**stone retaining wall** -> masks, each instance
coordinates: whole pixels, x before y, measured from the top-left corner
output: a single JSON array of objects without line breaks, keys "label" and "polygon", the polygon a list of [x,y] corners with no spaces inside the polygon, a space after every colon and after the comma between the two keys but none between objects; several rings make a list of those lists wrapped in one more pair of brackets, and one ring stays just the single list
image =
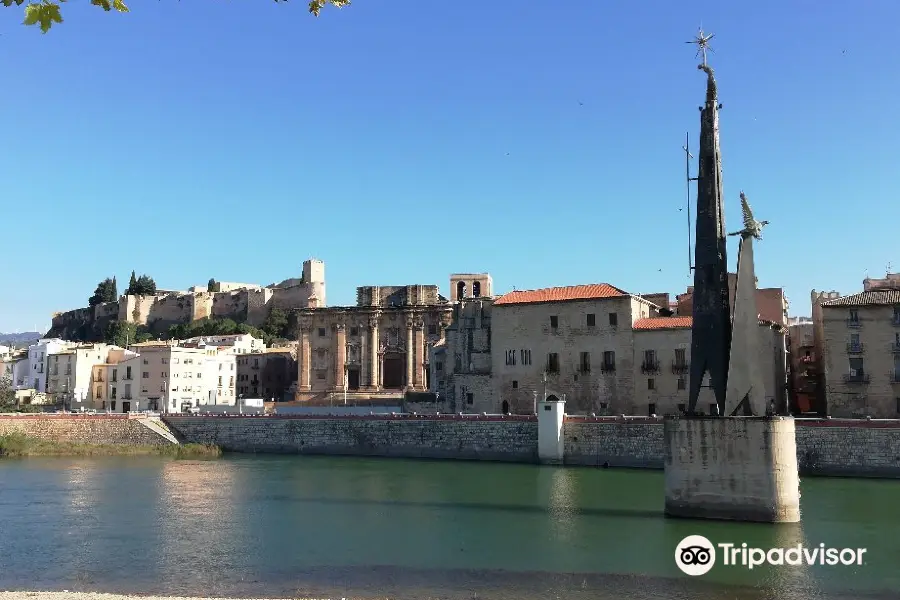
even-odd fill
[{"label": "stone retaining wall", "polygon": [[[537,462],[538,426],[533,416],[477,416],[473,415],[407,416],[348,416],[296,415],[260,417],[171,415],[163,419],[184,442],[214,443],[227,451],[471,459],[516,462]],[[796,420],[797,457],[802,475],[900,477],[900,420],[809,420]],[[665,453],[663,419],[640,417],[567,417],[563,426],[564,464],[662,469]],[[44,439],[115,444],[163,444],[171,442],[126,416],[0,415],[0,435],[16,431]]]},{"label": "stone retaining wall", "polygon": [[20,432],[30,437],[47,440],[83,443],[118,445],[167,445],[172,443],[161,435],[142,425],[139,419],[130,418],[126,415],[99,415],[95,416],[81,415],[76,416],[66,415],[0,415],[0,435],[6,435],[16,432]]},{"label": "stone retaining wall", "polygon": [[421,417],[292,415],[271,417],[167,416],[164,421],[185,441],[214,444],[227,451],[433,458],[442,458],[520,462],[537,462],[537,420],[533,417]]}]

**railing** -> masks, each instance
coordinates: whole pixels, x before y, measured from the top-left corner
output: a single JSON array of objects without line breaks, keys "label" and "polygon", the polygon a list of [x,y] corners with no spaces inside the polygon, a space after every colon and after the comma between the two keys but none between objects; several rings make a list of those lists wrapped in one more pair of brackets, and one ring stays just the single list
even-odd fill
[{"label": "railing", "polygon": [[853,328],[857,328],[861,327],[861,322],[858,318],[856,319],[851,319],[847,318],[846,321],[847,327]]},{"label": "railing", "polygon": [[641,364],[641,372],[646,374],[657,373],[659,372],[659,361],[655,360],[651,361],[645,361]]},{"label": "railing", "polygon": [[864,352],[864,344],[860,342],[858,343],[849,343],[846,345],[848,354],[860,354]]},{"label": "railing", "polygon": [[858,374],[854,375],[850,374],[844,374],[843,379],[844,383],[851,384],[868,384],[870,379],[868,374]]},{"label": "railing", "polygon": [[615,364],[601,364],[600,368],[600,372],[603,373],[614,373],[616,370]]},{"label": "railing", "polygon": [[672,374],[685,374],[689,372],[690,366],[688,362],[682,362],[674,361],[671,366]]}]

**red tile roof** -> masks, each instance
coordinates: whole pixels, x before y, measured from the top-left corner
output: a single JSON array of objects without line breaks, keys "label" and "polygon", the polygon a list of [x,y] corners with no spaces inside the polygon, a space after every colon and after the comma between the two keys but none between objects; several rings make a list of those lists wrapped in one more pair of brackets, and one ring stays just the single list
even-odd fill
[{"label": "red tile roof", "polygon": [[559,302],[627,297],[628,293],[609,284],[594,284],[547,288],[535,290],[520,290],[507,293],[493,302],[493,306],[503,305]]},{"label": "red tile roof", "polygon": [[673,317],[653,317],[640,319],[634,322],[633,327],[634,330],[649,330],[692,328],[692,317],[680,316]]},{"label": "red tile roof", "polygon": [[[673,329],[686,329],[692,327],[692,317],[686,316],[675,316],[673,317],[655,317],[639,319],[633,323],[633,330],[650,330]],[[765,326],[770,327],[774,326],[783,329],[779,323],[759,318],[757,323],[761,326]]]}]

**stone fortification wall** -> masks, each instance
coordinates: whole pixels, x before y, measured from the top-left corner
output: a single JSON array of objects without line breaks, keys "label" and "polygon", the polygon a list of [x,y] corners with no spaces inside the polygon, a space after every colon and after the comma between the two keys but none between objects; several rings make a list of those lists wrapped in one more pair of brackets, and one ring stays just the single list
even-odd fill
[{"label": "stone fortification wall", "polygon": [[537,462],[537,423],[535,417],[465,416],[393,417],[389,415],[349,416],[292,415],[269,417],[213,417],[170,416],[165,418],[168,425],[186,441],[215,444],[227,451],[435,458],[445,458],[526,462]]},{"label": "stone fortification wall", "polygon": [[80,415],[0,415],[0,436],[19,432],[29,437],[47,440],[83,443],[122,445],[166,445],[172,443],[161,434],[142,424],[140,419],[130,418],[126,415],[100,415],[96,416]]}]

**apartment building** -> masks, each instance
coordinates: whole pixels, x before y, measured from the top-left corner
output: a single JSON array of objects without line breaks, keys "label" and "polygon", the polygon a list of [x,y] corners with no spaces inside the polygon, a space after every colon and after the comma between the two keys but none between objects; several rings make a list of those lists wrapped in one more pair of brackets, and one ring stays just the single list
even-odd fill
[{"label": "apartment building", "polygon": [[[786,327],[788,321],[789,303],[782,288],[757,288],[755,296],[759,318]],[[693,286],[688,286],[685,293],[676,296],[675,310],[678,316],[692,316],[693,298]],[[737,282],[737,274],[729,272],[728,277],[729,299],[730,307],[734,308]]]},{"label": "apartment building", "polygon": [[92,408],[91,393],[93,386],[94,367],[108,362],[110,350],[121,349],[107,344],[98,343],[80,345],[49,355],[47,359],[47,393],[52,403],[62,405],[69,410],[84,407]]},{"label": "apartment building", "polygon": [[[818,296],[813,292],[813,317],[816,331],[820,332],[821,340],[816,340],[816,346],[822,349],[822,364],[826,409],[828,414],[835,417],[897,418],[900,414],[900,282],[895,274],[884,280],[866,280],[864,287],[870,288],[856,294],[834,298]],[[886,285],[898,285],[898,290],[881,287]]]},{"label": "apartment building", "polygon": [[[689,400],[688,395],[692,332],[692,317],[652,317],[635,321],[633,325],[634,346],[634,401],[631,414],[662,415],[683,413]],[[783,410],[786,402],[786,379],[785,328],[775,322],[759,320],[759,330],[758,353],[764,385],[764,394],[767,405]],[[705,384],[698,399],[697,409],[708,414],[715,414],[715,397]]]},{"label": "apartment building", "polygon": [[129,349],[140,354],[140,392],[137,400],[140,406],[151,410],[165,412],[180,412],[210,404],[235,404],[235,355],[229,352],[219,352],[216,347],[186,347],[170,342],[147,342],[130,346]]},{"label": "apartment building", "polygon": [[657,313],[658,307],[645,299],[605,283],[523,291],[514,291],[495,299],[491,309],[492,351],[492,381],[494,398],[504,412],[533,413],[535,401],[547,395],[566,400],[568,414],[634,413],[634,339],[632,328],[634,322]]},{"label": "apartment building", "polygon": [[816,349],[814,323],[809,319],[793,319],[789,322],[788,333],[789,361],[789,385],[790,407],[792,414],[804,414],[813,413],[824,414],[824,403],[820,402],[820,397],[818,389],[819,377],[819,361]]},{"label": "apartment building", "polygon": [[298,371],[296,358],[297,352],[296,347],[272,348],[248,354],[241,354],[235,357],[237,368],[237,396],[245,398],[262,398],[268,401],[289,401],[294,399],[289,394],[297,380]]},{"label": "apartment building", "polygon": [[131,411],[154,410],[145,402],[142,406],[138,392],[140,367],[142,362],[140,355],[126,350],[111,351],[107,363],[99,364],[94,366],[91,402],[91,408],[98,410],[127,413]]}]

